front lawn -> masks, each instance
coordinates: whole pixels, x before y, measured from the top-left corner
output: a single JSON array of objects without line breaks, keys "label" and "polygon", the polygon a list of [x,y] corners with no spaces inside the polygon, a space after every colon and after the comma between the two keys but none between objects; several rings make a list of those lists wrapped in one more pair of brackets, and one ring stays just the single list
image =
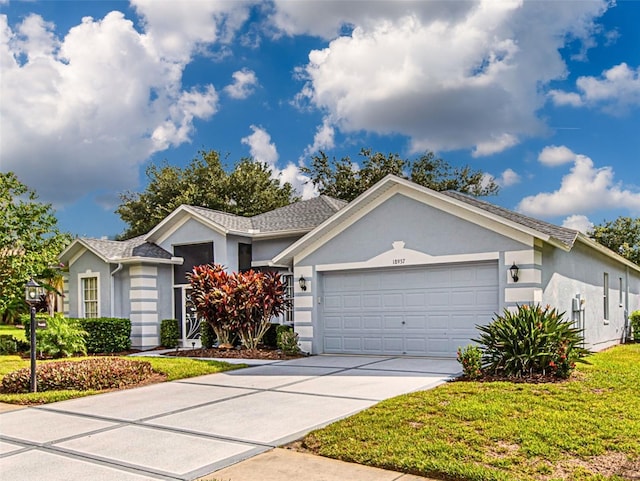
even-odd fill
[{"label": "front lawn", "polygon": [[441,479],[485,481],[498,480],[557,480],[593,481],[639,479],[640,471],[640,344],[616,347],[588,358],[591,365],[580,365],[570,381],[552,384],[514,384],[503,382],[452,382],[432,390],[405,395],[381,403],[354,416],[309,434],[301,443],[302,447],[318,454],[353,462]]},{"label": "front lawn", "polygon": [[[126,358],[150,362],[153,370],[166,376],[166,380],[169,381],[225,371],[245,367],[247,365],[234,365],[222,362],[189,359],[185,358],[128,357]],[[0,393],[0,402],[19,404],[43,404],[96,394],[104,391],[89,390],[85,391],[71,390],[54,391],[20,394],[10,394]],[[0,379],[10,372],[29,366],[29,360],[16,355],[5,355],[0,357]],[[65,360],[77,360],[86,359],[86,356],[76,358],[65,358]],[[56,361],[38,361],[39,364]]]}]

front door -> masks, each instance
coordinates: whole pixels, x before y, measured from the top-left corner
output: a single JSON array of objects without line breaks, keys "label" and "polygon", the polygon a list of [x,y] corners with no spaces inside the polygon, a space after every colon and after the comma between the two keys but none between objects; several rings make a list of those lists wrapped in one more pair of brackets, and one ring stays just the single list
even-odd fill
[{"label": "front door", "polygon": [[187,348],[194,347],[200,347],[200,323],[201,319],[197,316],[196,308],[191,298],[192,290],[189,286],[183,286],[180,288],[182,301],[181,304],[182,308],[181,317],[182,346]]}]

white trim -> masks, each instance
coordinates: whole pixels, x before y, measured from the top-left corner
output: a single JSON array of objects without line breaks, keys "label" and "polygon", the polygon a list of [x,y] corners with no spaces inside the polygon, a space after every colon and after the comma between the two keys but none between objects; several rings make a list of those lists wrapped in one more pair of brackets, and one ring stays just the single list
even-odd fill
[{"label": "white trim", "polygon": [[317,227],[305,236],[274,257],[273,261],[277,263],[289,261],[295,255],[297,263],[322,245],[364,216],[378,205],[397,193],[401,193],[424,203],[472,222],[476,224],[529,245],[533,247],[535,238],[548,243],[565,251],[570,251],[569,247],[548,235],[527,227],[523,225],[451,197],[392,175],[389,175],[382,180]]},{"label": "white trim", "polygon": [[414,266],[440,264],[474,262],[495,260],[499,260],[499,252],[486,252],[466,254],[434,256],[414,250],[404,248],[404,242],[400,241],[395,241],[392,249],[370,259],[366,261],[358,262],[316,265],[316,271],[320,272],[361,269],[390,267],[393,268],[400,268]]},{"label": "white trim", "polygon": [[78,313],[80,318],[86,318],[83,283],[83,280],[89,278],[96,278],[96,291],[97,317],[101,317],[101,302],[100,279],[100,272],[94,272],[88,269],[83,273],[77,273],[78,285]]}]

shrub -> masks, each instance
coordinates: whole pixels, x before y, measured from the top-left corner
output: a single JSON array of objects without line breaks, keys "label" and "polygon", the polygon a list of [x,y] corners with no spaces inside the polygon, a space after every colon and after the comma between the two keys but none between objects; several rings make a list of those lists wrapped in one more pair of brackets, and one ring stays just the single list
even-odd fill
[{"label": "shrub", "polygon": [[270,323],[269,327],[266,332],[262,340],[263,345],[272,348],[277,348],[277,328],[281,325],[276,323]]},{"label": "shrub", "polygon": [[298,334],[294,332],[293,328],[289,326],[283,325],[277,327],[277,344],[279,349],[283,351],[283,353],[290,355],[294,355],[300,353],[300,349],[298,344],[299,338]]},{"label": "shrub", "polygon": [[165,319],[161,321],[160,332],[160,337],[161,345],[167,348],[174,348],[178,347],[179,343],[180,335],[178,321],[177,319]]},{"label": "shrub", "polygon": [[192,298],[199,316],[206,320],[212,326],[220,345],[231,345],[233,336],[237,334],[246,348],[253,349],[258,346],[269,327],[271,318],[283,314],[288,302],[285,296],[285,286],[278,273],[249,271],[228,274],[222,266],[217,264],[197,266],[187,275],[193,290]]},{"label": "shrub", "polygon": [[47,329],[42,329],[37,331],[36,345],[37,351],[44,355],[56,358],[65,357],[69,357],[76,354],[87,354],[85,339],[87,332],[82,329],[76,320],[72,319],[65,319],[61,313],[56,313],[56,315],[47,319]]},{"label": "shrub", "polygon": [[127,351],[131,348],[131,323],[129,319],[117,318],[108,318],[77,319],[83,329],[88,333],[86,343],[88,353],[111,353]]},{"label": "shrub", "polygon": [[[99,390],[119,388],[140,383],[154,374],[151,364],[145,361],[137,361],[112,357],[101,357],[77,361],[63,361],[42,363],[37,366],[36,374],[39,391],[68,390]],[[30,384],[30,368],[24,368],[7,374],[2,380],[3,391],[7,393],[22,393],[29,392]]]},{"label": "shrub", "polygon": [[[25,338],[29,344],[30,340],[30,314],[22,314],[19,319],[20,323],[24,326],[25,334]],[[36,321],[41,320],[48,321],[50,317],[48,314],[42,313],[36,313]]]},{"label": "shrub", "polygon": [[29,343],[19,339],[12,335],[2,334],[0,337],[0,355],[15,354],[19,352],[24,352],[29,350]]},{"label": "shrub", "polygon": [[210,324],[203,319],[200,324],[200,337],[202,348],[209,349],[213,347],[217,339],[214,331]]},{"label": "shrub", "polygon": [[481,349],[476,346],[470,345],[464,348],[458,348],[457,355],[457,360],[462,366],[463,374],[467,379],[474,380],[480,378],[482,375],[481,363],[482,355]]},{"label": "shrub", "polygon": [[480,343],[482,351],[482,369],[496,375],[521,377],[539,374],[548,374],[563,378],[567,378],[575,366],[575,362],[585,362],[581,359],[590,352],[581,347],[583,340],[580,330],[573,327],[571,323],[563,320],[564,313],[558,313],[555,308],[548,307],[521,305],[515,313],[505,309],[502,316],[496,316],[488,326],[477,326],[481,334],[479,339],[473,341]]},{"label": "shrub", "polygon": [[640,310],[635,310],[637,311],[632,312],[629,317],[631,328],[633,334],[633,338],[636,342],[640,342]]}]

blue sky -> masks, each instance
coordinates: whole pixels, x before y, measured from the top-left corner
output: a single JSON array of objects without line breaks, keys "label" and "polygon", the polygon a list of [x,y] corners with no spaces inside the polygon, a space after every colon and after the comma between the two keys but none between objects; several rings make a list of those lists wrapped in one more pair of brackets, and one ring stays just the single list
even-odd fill
[{"label": "blue sky", "polygon": [[202,149],[214,149],[228,155],[229,164],[249,155],[272,165],[275,176],[292,183],[305,198],[315,194],[299,170],[318,149],[338,158],[348,155],[355,161],[361,147],[413,157],[431,149],[454,166],[470,165],[491,175],[503,188],[490,202],[556,223],[580,229],[618,216],[640,216],[640,1],[454,1],[206,1],[0,1],[0,169],[17,173],[19,178],[55,206],[62,229],[81,236],[113,236],[125,229],[115,212],[121,192],[145,189],[144,168],[154,161],[184,166]]}]

